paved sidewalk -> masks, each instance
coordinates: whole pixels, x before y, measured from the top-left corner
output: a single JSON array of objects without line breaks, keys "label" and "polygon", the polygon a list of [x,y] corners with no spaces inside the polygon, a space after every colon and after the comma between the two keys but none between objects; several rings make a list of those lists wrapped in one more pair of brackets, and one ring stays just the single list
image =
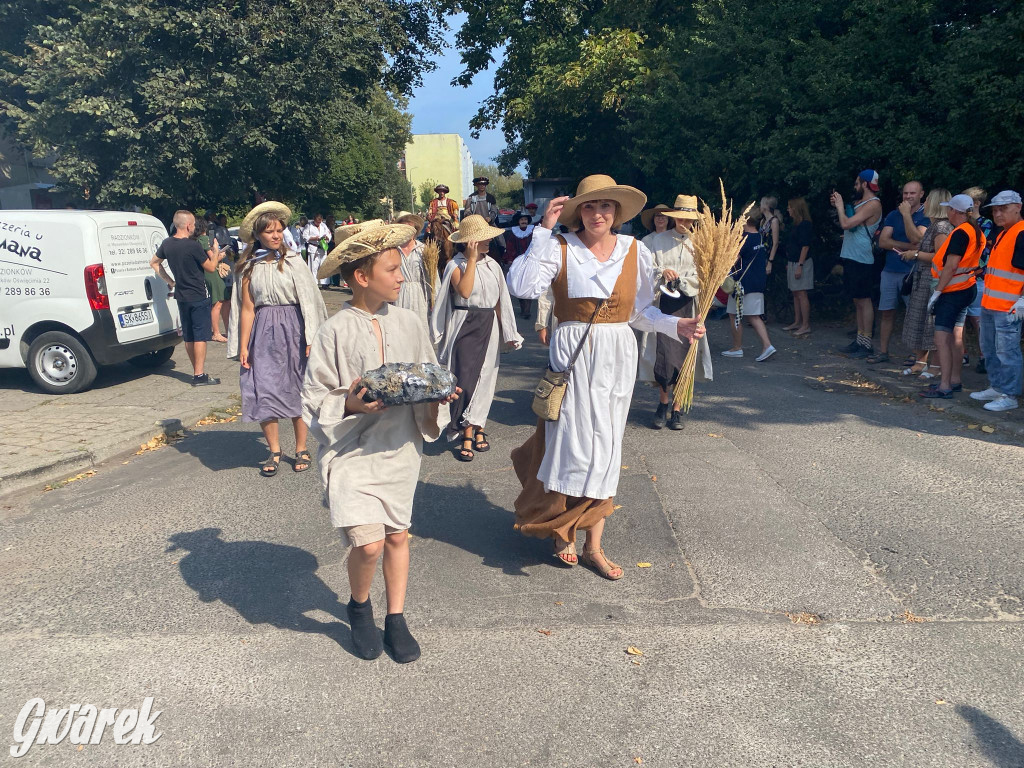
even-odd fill
[{"label": "paved sidewalk", "polygon": [[[186,429],[212,412],[239,405],[239,378],[237,362],[226,360],[223,344],[210,343],[207,371],[222,380],[219,386],[191,388],[192,370],[183,344],[178,344],[171,362],[155,370],[141,370],[127,363],[100,369],[96,382],[90,390],[73,395],[52,395],[39,390],[24,369],[0,370],[0,396],[3,400],[5,417],[0,425],[0,494],[65,479],[103,462],[138,450],[140,446],[164,431],[158,421],[177,418]],[[322,294],[332,314],[350,294],[333,290]]]}]

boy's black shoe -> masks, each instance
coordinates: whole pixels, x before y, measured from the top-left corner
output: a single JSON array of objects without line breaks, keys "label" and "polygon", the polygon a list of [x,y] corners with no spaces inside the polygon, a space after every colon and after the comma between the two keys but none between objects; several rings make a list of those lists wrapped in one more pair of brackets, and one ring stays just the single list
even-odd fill
[{"label": "boy's black shoe", "polygon": [[363,603],[357,602],[351,597],[347,607],[347,612],[351,628],[352,638],[356,653],[360,657],[367,660],[377,659],[383,652],[383,645],[379,631],[375,624],[371,602],[369,598]]},{"label": "boy's black shoe", "polygon": [[672,413],[671,417],[668,421],[668,428],[676,431],[684,429],[684,425],[680,411],[677,410]]},{"label": "boy's black shoe", "polygon": [[651,425],[653,429],[660,430],[666,425],[666,420],[668,404],[659,404],[655,416]]},{"label": "boy's black shoe", "polygon": [[388,614],[385,619],[384,642],[390,648],[394,660],[399,663],[408,663],[417,660],[420,656],[420,647],[409,631],[403,614]]},{"label": "boy's black shoe", "polygon": [[201,386],[216,385],[220,384],[220,378],[211,377],[206,373],[197,376],[193,376],[192,383],[193,387]]}]

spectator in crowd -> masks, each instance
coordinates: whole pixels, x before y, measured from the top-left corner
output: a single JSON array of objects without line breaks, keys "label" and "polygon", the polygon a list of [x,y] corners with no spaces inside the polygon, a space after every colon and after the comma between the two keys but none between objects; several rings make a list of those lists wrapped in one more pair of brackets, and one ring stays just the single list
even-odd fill
[{"label": "spectator in crowd", "polygon": [[1024,361],[1021,350],[1021,333],[1024,316],[1024,223],[1021,216],[1022,198],[1016,191],[1008,190],[995,195],[990,206],[994,221],[999,230],[990,253],[983,289],[981,321],[981,343],[986,362],[990,387],[984,391],[971,393],[972,400],[987,401],[985,410],[1000,412],[1018,408],[1024,377]]},{"label": "spectator in crowd", "polygon": [[[323,214],[317,213],[312,221],[308,223],[302,231],[302,241],[307,249],[308,265],[312,274],[316,276],[328,251],[328,246],[332,233],[324,221]],[[318,280],[320,288],[326,288],[331,283],[329,279]]]},{"label": "spectator in crowd", "polygon": [[761,221],[759,225],[759,233],[767,255],[766,266],[767,275],[771,273],[774,261],[779,252],[784,250],[782,245],[781,236],[783,222],[781,214],[777,211],[778,199],[772,196],[761,197],[759,208],[761,215]]},{"label": "spectator in crowd", "polygon": [[978,226],[969,216],[974,204],[970,196],[959,194],[942,204],[954,229],[932,260],[932,279],[937,281],[928,303],[929,311],[935,310],[935,344],[939,359],[941,380],[918,395],[927,398],[952,399],[954,391],[961,391],[962,345],[957,346],[954,328],[964,326],[967,309],[974,301],[976,290],[976,275],[981,253],[987,241]]},{"label": "spectator in crowd", "polygon": [[[880,294],[878,308],[880,315],[880,343],[878,352],[866,359],[869,364],[889,362],[888,348],[894,325],[896,311],[902,291],[904,280],[914,265],[902,258],[903,252],[917,247],[930,223],[924,213],[924,189],[920,181],[912,180],[905,184],[902,191],[902,201],[898,208],[887,215],[883,222],[879,238],[879,246],[886,250],[884,267],[880,280]],[[912,357],[905,360],[904,365],[912,366],[918,358]]]},{"label": "spectator in crowd", "polygon": [[[980,266],[982,270],[986,267],[994,240],[993,221],[981,214],[982,208],[988,200],[988,194],[982,187],[974,186],[964,190],[962,194],[970,196],[974,201],[975,205],[971,214],[986,238],[986,246],[982,251]],[[983,279],[980,275],[977,296],[974,303],[968,310],[967,324],[971,325],[978,336],[980,345],[980,322]],[[986,373],[986,366],[984,352],[982,352],[976,367],[976,373]],[[967,366],[969,359],[965,352],[963,363]]]},{"label": "spectator in crowd", "polygon": [[927,309],[928,301],[932,293],[931,262],[936,252],[940,249],[953,228],[946,214],[947,208],[940,205],[949,201],[952,195],[947,189],[937,188],[928,193],[923,213],[930,222],[917,249],[904,251],[901,257],[912,266],[913,285],[907,301],[907,307],[903,328],[903,344],[913,351],[913,363],[902,370],[903,376],[917,375],[924,379],[932,379],[940,367],[936,364],[929,365],[930,352],[934,350],[934,319]]},{"label": "spectator in crowd", "polygon": [[288,230],[293,230],[292,235],[298,246],[297,251],[304,260],[308,260],[308,256],[302,234],[309,222],[308,218],[304,215],[299,217],[298,224],[290,226]]},{"label": "spectator in crowd", "polygon": [[[179,210],[173,216],[174,234],[162,242],[150,263],[152,268],[173,290],[178,307],[184,343],[194,372],[191,386],[219,385],[220,379],[209,376],[205,371],[207,344],[212,337],[211,316],[211,304],[204,273],[216,271],[220,258],[211,250],[206,253],[192,237],[196,228],[196,217],[189,211]],[[163,266],[165,259],[169,264],[175,277],[171,278]]]},{"label": "spectator in crowd", "polygon": [[492,194],[488,193],[489,179],[482,176],[473,179],[474,193],[465,200],[463,206],[463,217],[474,214],[482,216],[488,224],[493,226],[498,214],[498,209],[496,200]]},{"label": "spectator in crowd", "polygon": [[810,320],[810,305],[808,293],[814,287],[814,264],[810,252],[814,234],[812,222],[807,202],[802,196],[788,200],[787,211],[793,223],[788,235],[785,252],[787,259],[787,285],[793,296],[794,312],[794,322],[783,329],[793,332],[794,336],[805,336],[811,333]]},{"label": "spectator in crowd", "polygon": [[298,255],[302,256],[302,249],[300,244],[302,239],[301,231],[295,224],[290,224],[284,229],[283,236],[283,241],[286,248]]},{"label": "spectator in crowd", "polygon": [[753,209],[746,219],[743,227],[744,239],[734,274],[737,286],[728,301],[727,308],[731,324],[732,347],[721,354],[726,357],[742,358],[742,320],[747,319],[762,343],[762,352],[755,360],[762,363],[777,352],[771,342],[762,316],[765,312],[764,299],[768,270],[767,249],[761,239],[761,210]]},{"label": "spectator in crowd", "polygon": [[[215,237],[218,247],[222,250],[226,248],[227,252],[218,267],[218,272],[224,283],[224,299],[221,304],[220,321],[224,324],[225,334],[228,328],[230,312],[230,304],[234,281],[233,277],[234,267],[238,255],[237,240],[231,236],[227,226],[227,216],[221,212],[216,218],[217,227]],[[215,330],[217,326],[217,318],[213,316],[213,323]]]},{"label": "spectator in crowd", "polygon": [[864,359],[873,354],[872,338],[874,318],[871,297],[875,279],[873,248],[873,237],[882,219],[882,206],[878,197],[879,181],[877,172],[867,169],[858,174],[854,182],[854,203],[847,209],[841,193],[832,192],[831,201],[838,214],[839,224],[843,231],[842,246],[840,256],[843,267],[844,283],[855,307],[857,322],[857,334],[853,342],[843,350],[853,359]]},{"label": "spectator in crowd", "polygon": [[[505,250],[502,268],[506,273],[514,260],[525,253],[529,249],[534,228],[530,215],[524,212],[518,212],[513,219],[514,226],[505,231]],[[532,300],[527,298],[519,298],[520,315],[525,319],[530,319],[532,312]]]},{"label": "spectator in crowd", "polygon": [[260,468],[261,476],[270,477],[277,473],[281,458],[278,419],[292,420],[295,439],[294,472],[301,472],[310,469],[311,457],[307,449],[308,426],[302,420],[302,386],[312,340],[327,317],[326,309],[312,274],[297,253],[284,248],[283,234],[291,217],[291,210],[280,202],[268,201],[253,208],[246,216],[239,230],[240,238],[248,244],[238,264],[238,293],[233,302],[228,356],[238,358],[241,366],[240,381],[243,421],[259,423],[271,454]]},{"label": "spectator in crowd", "polygon": [[537,204],[532,202],[525,205],[525,211],[531,218],[531,224],[537,225],[541,219],[538,213],[538,208]]}]

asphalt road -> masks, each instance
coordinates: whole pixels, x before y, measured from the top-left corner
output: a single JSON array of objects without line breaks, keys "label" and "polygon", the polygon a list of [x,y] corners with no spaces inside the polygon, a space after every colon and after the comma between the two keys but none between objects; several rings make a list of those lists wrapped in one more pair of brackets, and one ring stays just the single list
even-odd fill
[{"label": "asphalt road", "polygon": [[[543,357],[533,343],[525,352],[506,356],[490,431],[494,448],[466,466],[438,445],[428,447],[417,498],[407,619],[423,646],[422,660],[402,667],[385,656],[371,663],[352,656],[345,616],[345,549],[326,518],[316,472],[260,478],[253,466],[266,455],[256,426],[230,423],[200,429],[177,444],[108,466],[89,479],[9,501],[0,514],[0,733],[10,740],[19,710],[34,696],[54,706],[138,707],[152,695],[162,737],[151,745],[35,745],[18,763],[27,765],[266,766],[1001,766],[1024,766],[1024,598],[1021,446],[860,386],[838,361],[821,359],[799,345],[785,346],[769,364],[716,358],[716,382],[698,386],[697,402],[683,433],[647,429],[655,392],[638,386],[625,443],[623,479],[604,542],[609,555],[626,569],[625,579],[610,584],[584,568],[559,568],[547,543],[515,534],[510,509],[518,488],[507,453],[530,433],[529,394]],[[383,586],[376,584],[373,598],[382,612]]]}]

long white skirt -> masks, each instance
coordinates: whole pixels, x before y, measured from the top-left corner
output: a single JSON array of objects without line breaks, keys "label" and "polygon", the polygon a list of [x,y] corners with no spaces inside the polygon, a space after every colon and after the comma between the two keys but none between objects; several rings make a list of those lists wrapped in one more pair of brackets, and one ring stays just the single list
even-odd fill
[{"label": "long white skirt", "polygon": [[[605,499],[616,495],[621,467],[622,442],[636,377],[638,354],[634,332],[626,322],[593,325],[588,340],[571,373],[559,420],[545,424],[545,453],[538,475],[546,490],[562,493],[567,496]],[[568,322],[558,325],[550,343],[550,359],[553,370],[564,370],[586,328],[586,323]]]}]

